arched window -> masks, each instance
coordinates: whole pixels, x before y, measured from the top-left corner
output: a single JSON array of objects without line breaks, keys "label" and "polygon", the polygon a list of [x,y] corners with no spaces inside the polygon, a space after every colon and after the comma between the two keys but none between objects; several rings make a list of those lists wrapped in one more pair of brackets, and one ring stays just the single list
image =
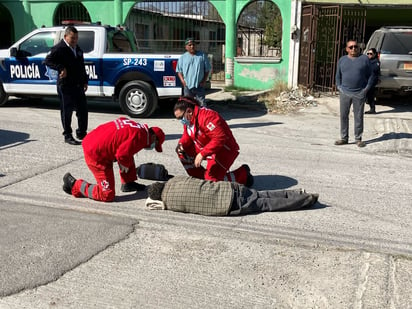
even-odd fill
[{"label": "arched window", "polygon": [[59,5],[54,16],[53,21],[53,25],[62,25],[63,22],[66,21],[74,23],[91,22],[90,16],[86,8],[80,2],[74,1],[66,2]]},{"label": "arched window", "polygon": [[269,0],[257,0],[249,3],[242,11],[238,19],[237,26],[237,56],[258,57],[275,57],[277,58],[281,56],[282,28],[282,18],[278,6]]}]

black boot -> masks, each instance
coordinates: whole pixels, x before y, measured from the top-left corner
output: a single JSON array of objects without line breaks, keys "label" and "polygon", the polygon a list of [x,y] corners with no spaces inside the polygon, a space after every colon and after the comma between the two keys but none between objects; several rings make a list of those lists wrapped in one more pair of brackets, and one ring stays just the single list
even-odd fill
[{"label": "black boot", "polygon": [[121,191],[124,192],[142,191],[145,190],[146,186],[135,182],[128,182],[130,183],[125,183],[121,185]]},{"label": "black boot", "polygon": [[72,189],[76,181],[76,177],[75,179],[70,173],[66,173],[63,178],[63,183],[64,181],[63,188],[63,189],[66,193],[71,194],[72,194]]}]

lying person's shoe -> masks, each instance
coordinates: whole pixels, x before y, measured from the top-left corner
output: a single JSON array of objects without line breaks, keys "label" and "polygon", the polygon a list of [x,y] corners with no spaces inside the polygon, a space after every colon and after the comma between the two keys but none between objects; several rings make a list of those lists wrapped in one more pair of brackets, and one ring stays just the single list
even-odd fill
[{"label": "lying person's shoe", "polygon": [[121,185],[121,191],[124,192],[142,191],[145,190],[146,186],[138,183],[136,182],[128,182],[130,183],[125,183]]},{"label": "lying person's shoe", "polygon": [[348,141],[343,139],[341,139],[336,141],[335,140],[335,145],[343,145],[348,144]]},{"label": "lying person's shoe", "polygon": [[70,173],[66,173],[63,177],[63,182],[64,182],[63,186],[63,190],[67,193],[71,195],[72,193],[72,189],[76,181],[76,177],[75,179]]},{"label": "lying person's shoe", "polygon": [[319,196],[319,194],[311,194],[312,198],[312,205],[316,204],[318,200]]}]

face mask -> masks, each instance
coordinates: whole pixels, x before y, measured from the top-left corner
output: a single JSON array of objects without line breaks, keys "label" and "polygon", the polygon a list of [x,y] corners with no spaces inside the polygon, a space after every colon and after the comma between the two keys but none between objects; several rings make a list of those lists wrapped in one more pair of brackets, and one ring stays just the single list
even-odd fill
[{"label": "face mask", "polygon": [[189,126],[190,125],[190,121],[188,120],[184,117],[179,121],[184,125]]}]

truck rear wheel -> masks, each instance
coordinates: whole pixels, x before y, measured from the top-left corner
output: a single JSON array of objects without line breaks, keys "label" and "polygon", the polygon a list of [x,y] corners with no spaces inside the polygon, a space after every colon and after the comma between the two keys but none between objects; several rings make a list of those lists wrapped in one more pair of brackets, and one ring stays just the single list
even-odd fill
[{"label": "truck rear wheel", "polygon": [[7,101],[8,100],[8,96],[4,90],[2,83],[0,83],[0,106],[4,105]]},{"label": "truck rear wheel", "polygon": [[124,85],[120,92],[119,99],[120,106],[123,112],[131,117],[135,118],[140,117],[148,117],[152,115],[155,111],[157,107],[157,96],[154,89],[148,83],[141,81],[132,81]]}]

